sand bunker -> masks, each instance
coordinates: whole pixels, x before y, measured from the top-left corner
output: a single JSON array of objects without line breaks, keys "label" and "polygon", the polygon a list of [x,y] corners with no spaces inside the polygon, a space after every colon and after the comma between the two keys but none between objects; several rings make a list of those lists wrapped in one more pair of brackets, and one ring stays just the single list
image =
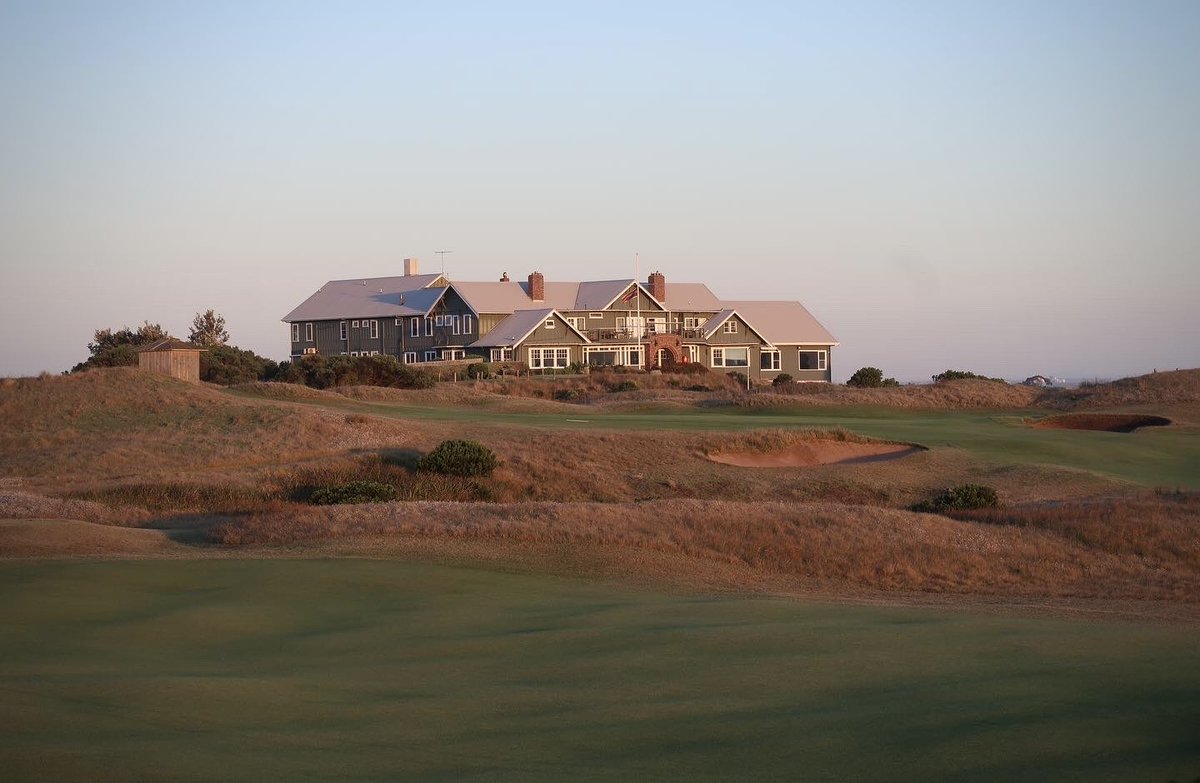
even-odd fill
[{"label": "sand bunker", "polygon": [[774,467],[803,467],[834,464],[858,464],[898,459],[920,452],[922,448],[906,444],[856,443],[830,440],[799,443],[785,450],[770,452],[734,452],[710,454],[708,459],[722,464],[753,468]]},{"label": "sand bunker", "polygon": [[1124,414],[1063,414],[1035,421],[1032,426],[1036,428],[1069,429],[1130,433],[1143,427],[1171,425],[1171,420],[1160,416]]},{"label": "sand bunker", "polygon": [[63,557],[99,555],[139,555],[164,552],[176,548],[163,531],[109,526],[70,520],[21,520],[0,520],[0,557],[12,558]]}]

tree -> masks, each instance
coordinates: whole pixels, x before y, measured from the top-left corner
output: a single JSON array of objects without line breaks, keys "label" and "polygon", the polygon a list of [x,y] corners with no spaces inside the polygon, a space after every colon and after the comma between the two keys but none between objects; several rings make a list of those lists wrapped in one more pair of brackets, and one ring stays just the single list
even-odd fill
[{"label": "tree", "polygon": [[231,385],[262,380],[271,380],[278,374],[278,365],[272,360],[259,356],[253,352],[226,345],[216,345],[200,354],[200,377],[202,381],[224,385]]},{"label": "tree", "polygon": [[127,325],[116,331],[110,328],[95,330],[92,342],[87,345],[90,355],[88,359],[72,368],[72,373],[96,367],[132,366],[138,363],[136,348],[171,337],[160,325],[144,321],[142,326],[132,331]]},{"label": "tree", "polygon": [[189,338],[192,343],[207,347],[223,345],[229,340],[229,334],[225,328],[225,319],[210,308],[202,314],[198,312],[195,316]]}]

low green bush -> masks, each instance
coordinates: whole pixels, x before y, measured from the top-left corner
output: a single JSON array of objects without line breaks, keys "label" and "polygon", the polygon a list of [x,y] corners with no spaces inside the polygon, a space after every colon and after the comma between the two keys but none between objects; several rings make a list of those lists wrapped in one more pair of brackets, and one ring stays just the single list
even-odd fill
[{"label": "low green bush", "polygon": [[459,476],[486,476],[491,474],[498,465],[498,461],[494,453],[487,447],[477,441],[459,440],[447,440],[438,445],[435,449],[420,459],[417,464],[417,470]]},{"label": "low green bush", "polygon": [[993,508],[999,507],[999,499],[995,489],[987,485],[971,484],[966,484],[944,490],[931,500],[919,502],[911,507],[912,511],[924,513],[941,513],[946,511]]},{"label": "low green bush", "polygon": [[491,369],[489,364],[485,362],[475,362],[467,366],[467,373],[469,378],[474,379],[486,379],[490,378],[492,374]]},{"label": "low green bush", "polygon": [[582,396],[578,390],[571,388],[563,388],[561,389],[557,389],[553,394],[553,398],[558,401],[571,402],[577,401]]},{"label": "low green bush", "polygon": [[772,386],[778,387],[790,383],[795,379],[789,373],[781,373],[772,380]]},{"label": "low green bush", "polygon": [[627,379],[608,385],[608,390],[613,393],[632,391],[637,390],[639,387],[635,381]]},{"label": "low green bush", "polygon": [[933,382],[940,382],[953,380],[976,379],[993,381],[1003,383],[1007,383],[1004,379],[985,376],[968,371],[952,370],[947,370],[932,376]]},{"label": "low green bush", "polygon": [[396,496],[396,490],[391,485],[375,481],[351,481],[346,483],[317,488],[309,497],[309,502],[318,505],[348,504],[386,502],[394,500]]}]

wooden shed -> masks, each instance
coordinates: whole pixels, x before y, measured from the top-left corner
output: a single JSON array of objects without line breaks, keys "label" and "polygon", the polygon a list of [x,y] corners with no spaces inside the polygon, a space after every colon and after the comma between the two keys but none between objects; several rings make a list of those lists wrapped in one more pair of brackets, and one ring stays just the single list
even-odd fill
[{"label": "wooden shed", "polygon": [[198,383],[200,379],[199,359],[200,353],[206,349],[194,344],[172,338],[168,338],[143,347],[138,350],[138,365],[140,369],[180,379],[186,381]]}]

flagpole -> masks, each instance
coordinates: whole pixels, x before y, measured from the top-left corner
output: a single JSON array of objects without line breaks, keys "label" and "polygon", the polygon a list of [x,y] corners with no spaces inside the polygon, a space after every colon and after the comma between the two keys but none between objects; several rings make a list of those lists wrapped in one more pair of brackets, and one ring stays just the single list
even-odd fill
[{"label": "flagpole", "polygon": [[640,292],[638,289],[640,278],[640,254],[635,251],[635,275],[634,282],[635,286],[634,291],[637,303],[637,321],[638,327],[637,338],[640,358],[642,359],[641,365],[644,370],[649,366],[647,357],[643,354],[642,343],[642,338],[644,335],[644,327],[640,313]]}]

